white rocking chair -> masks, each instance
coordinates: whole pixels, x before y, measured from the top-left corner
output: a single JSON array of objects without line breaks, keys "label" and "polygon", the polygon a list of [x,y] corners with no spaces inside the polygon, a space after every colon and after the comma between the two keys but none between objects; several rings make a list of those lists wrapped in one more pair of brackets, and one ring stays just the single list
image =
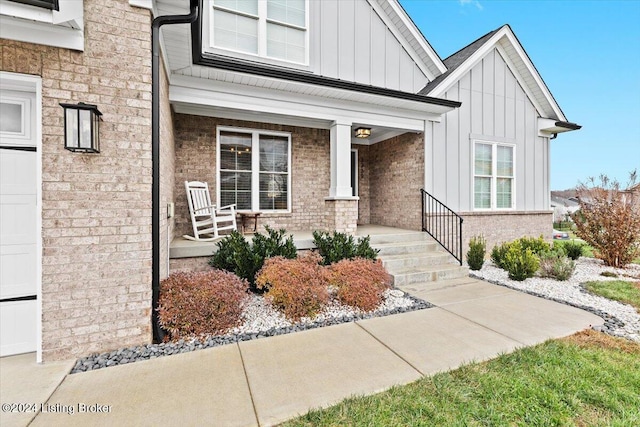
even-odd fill
[{"label": "white rocking chair", "polygon": [[213,241],[220,237],[219,232],[236,230],[236,213],[235,204],[226,206],[216,209],[215,205],[211,204],[210,195],[207,182],[189,181],[185,181],[185,186],[190,214],[193,230],[193,236],[185,235],[183,237],[190,240],[201,241]]}]

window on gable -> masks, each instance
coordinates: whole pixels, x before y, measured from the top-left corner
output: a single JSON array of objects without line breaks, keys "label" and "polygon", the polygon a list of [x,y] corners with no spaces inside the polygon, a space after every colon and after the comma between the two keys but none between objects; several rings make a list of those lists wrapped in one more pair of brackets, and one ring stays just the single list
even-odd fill
[{"label": "window on gable", "polygon": [[218,193],[220,206],[235,204],[239,211],[290,211],[290,135],[286,134],[260,131],[250,131],[230,129],[220,129],[218,140]]},{"label": "window on gable", "polygon": [[306,63],[308,40],[307,27],[307,0],[212,0],[211,14],[212,30],[211,47],[219,48],[297,63]]},{"label": "window on gable", "polygon": [[495,143],[477,142],[474,148],[474,209],[512,209],[514,205],[514,147]]},{"label": "window on gable", "polygon": [[43,8],[53,10],[59,10],[58,0],[9,0],[11,1],[24,4]]}]

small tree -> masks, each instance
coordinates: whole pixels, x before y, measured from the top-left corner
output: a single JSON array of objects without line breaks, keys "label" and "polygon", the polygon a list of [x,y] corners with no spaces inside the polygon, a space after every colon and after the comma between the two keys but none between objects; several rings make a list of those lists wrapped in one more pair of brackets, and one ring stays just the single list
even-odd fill
[{"label": "small tree", "polygon": [[[606,266],[623,267],[634,259],[640,252],[640,209],[633,199],[633,194],[620,189],[620,184],[615,180],[611,180],[605,175],[601,175],[598,180],[591,178],[586,183],[582,183],[576,188],[580,209],[571,216],[576,226],[576,234],[594,248],[596,257],[602,259]],[[637,174],[634,170],[630,175],[628,188],[632,187],[636,181]]]}]

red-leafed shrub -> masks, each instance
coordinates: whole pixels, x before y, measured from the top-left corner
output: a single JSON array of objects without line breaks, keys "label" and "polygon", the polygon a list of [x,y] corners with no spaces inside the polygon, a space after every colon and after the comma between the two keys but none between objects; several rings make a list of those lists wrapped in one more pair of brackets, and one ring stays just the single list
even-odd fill
[{"label": "red-leafed shrub", "polygon": [[303,317],[313,317],[326,305],[329,299],[327,274],[325,269],[318,264],[320,257],[316,254],[309,254],[295,259],[286,259],[280,256],[267,259],[256,277],[256,288],[266,290],[265,296],[275,308],[282,312],[289,320],[296,321]]},{"label": "red-leafed shrub", "polygon": [[391,287],[392,279],[383,266],[380,260],[374,261],[361,258],[356,258],[352,260],[343,260],[330,266],[330,284],[337,287],[337,297],[340,302],[347,305],[353,306],[365,311],[370,311],[378,307],[382,301],[384,291]]},{"label": "red-leafed shrub", "polygon": [[247,296],[248,283],[232,273],[220,270],[213,270],[204,272],[176,272],[161,282],[158,313],[161,326],[170,333],[172,339],[178,339],[190,336],[225,333],[228,329],[238,324],[242,312],[243,304]]}]

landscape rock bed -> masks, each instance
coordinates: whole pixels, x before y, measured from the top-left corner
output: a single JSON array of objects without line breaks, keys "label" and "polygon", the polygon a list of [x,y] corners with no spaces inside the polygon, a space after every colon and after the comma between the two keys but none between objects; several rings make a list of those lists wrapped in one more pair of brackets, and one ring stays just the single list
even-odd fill
[{"label": "landscape rock bed", "polygon": [[370,312],[364,312],[333,302],[326,307],[323,311],[312,319],[304,318],[299,322],[292,323],[274,309],[260,296],[252,295],[244,308],[243,315],[243,323],[239,326],[232,329],[228,334],[221,336],[211,336],[158,344],[151,344],[121,349],[116,351],[92,355],[79,359],[70,373],[83,372],[176,354],[261,338],[280,335],[344,323],[431,308],[432,304],[405,293],[401,296],[397,295],[398,290],[387,290],[383,302],[379,308]]},{"label": "landscape rock bed", "polygon": [[[509,279],[507,273],[490,262],[486,262],[482,269],[471,273],[471,276],[499,285],[514,289],[536,296],[573,306],[590,312],[604,319],[604,325],[593,328],[616,337],[623,337],[633,341],[640,342],[640,315],[634,307],[592,294],[584,289],[583,284],[590,281],[625,280],[640,281],[640,265],[633,264],[624,269],[618,269],[604,266],[601,260],[581,257],[576,263],[576,271],[568,281],[558,281],[553,279],[537,277],[530,278],[520,282]],[[600,274],[606,271],[618,275],[619,277],[605,277]]]}]

